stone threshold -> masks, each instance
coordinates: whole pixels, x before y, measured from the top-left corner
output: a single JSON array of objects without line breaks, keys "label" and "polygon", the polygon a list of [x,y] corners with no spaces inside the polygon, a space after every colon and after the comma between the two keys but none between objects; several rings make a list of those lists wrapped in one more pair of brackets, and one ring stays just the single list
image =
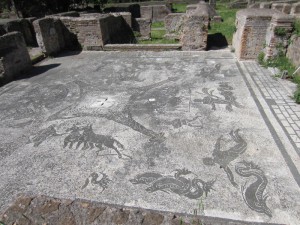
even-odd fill
[{"label": "stone threshold", "polygon": [[106,51],[140,51],[138,50],[147,51],[168,51],[181,50],[182,45],[180,44],[106,44],[103,49]]},{"label": "stone threshold", "polygon": [[97,202],[79,199],[72,200],[68,199],[62,199],[39,195],[35,196],[26,194],[21,194],[2,214],[0,211],[0,224],[10,225],[11,224],[25,225],[34,224],[60,225],[93,224],[107,224],[111,225],[115,224],[138,225],[193,225],[195,224],[208,225],[273,225],[269,223],[249,222],[196,215],[192,215],[167,212],[117,205],[108,204]]}]

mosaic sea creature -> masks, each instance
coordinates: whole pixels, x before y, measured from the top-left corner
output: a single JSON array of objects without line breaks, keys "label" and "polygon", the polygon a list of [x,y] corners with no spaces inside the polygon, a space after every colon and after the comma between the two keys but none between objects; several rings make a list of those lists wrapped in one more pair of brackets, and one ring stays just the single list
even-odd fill
[{"label": "mosaic sea creature", "polygon": [[159,173],[149,173],[149,172],[138,175],[133,179],[129,180],[133,184],[147,184],[148,186],[145,190],[150,193],[158,191],[162,191],[168,193],[174,193],[192,199],[196,199],[200,198],[203,194],[207,195],[213,188],[212,187],[215,181],[213,180],[206,182],[201,179],[197,178],[191,179],[184,177],[186,175],[191,173],[191,171],[184,169],[177,169],[174,176],[168,175],[163,175]]},{"label": "mosaic sea creature", "polygon": [[216,163],[220,165],[220,169],[221,167],[226,173],[228,178],[232,185],[236,187],[238,186],[236,182],[234,181],[234,177],[232,172],[229,166],[230,162],[231,162],[237,158],[246,151],[247,147],[247,143],[246,142],[239,134],[239,129],[238,129],[234,131],[232,130],[229,134],[234,142],[237,144],[225,151],[221,151],[221,142],[223,137],[222,135],[217,139],[214,150],[213,151],[212,157],[209,157],[203,158],[203,163],[208,166],[212,166]]},{"label": "mosaic sea creature", "polygon": [[246,187],[247,183],[241,188],[243,196],[243,198],[248,207],[253,210],[257,212],[265,214],[272,218],[272,214],[266,203],[267,198],[268,196],[263,194],[268,183],[268,181],[264,173],[258,166],[251,162],[242,161],[242,162],[236,164],[235,169],[237,174],[238,174],[243,177],[249,177],[253,176],[257,179],[255,181]]}]

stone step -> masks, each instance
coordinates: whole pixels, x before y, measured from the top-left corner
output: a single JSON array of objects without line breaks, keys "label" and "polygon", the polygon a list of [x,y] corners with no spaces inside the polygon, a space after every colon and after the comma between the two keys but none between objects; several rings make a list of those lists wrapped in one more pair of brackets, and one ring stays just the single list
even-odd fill
[{"label": "stone step", "polygon": [[182,45],[180,44],[108,44],[104,46],[104,50],[107,51],[168,51],[181,50]]}]

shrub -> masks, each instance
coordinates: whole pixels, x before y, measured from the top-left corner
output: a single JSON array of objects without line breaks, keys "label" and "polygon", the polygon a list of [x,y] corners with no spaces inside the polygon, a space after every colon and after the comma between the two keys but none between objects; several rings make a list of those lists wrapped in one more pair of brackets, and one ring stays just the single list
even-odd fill
[{"label": "shrub", "polygon": [[278,36],[285,36],[286,34],[286,30],[284,28],[280,27],[276,27],[274,31],[274,33]]},{"label": "shrub", "polygon": [[260,52],[257,59],[259,64],[263,66],[265,66],[265,61],[264,60],[265,54],[262,52]]}]

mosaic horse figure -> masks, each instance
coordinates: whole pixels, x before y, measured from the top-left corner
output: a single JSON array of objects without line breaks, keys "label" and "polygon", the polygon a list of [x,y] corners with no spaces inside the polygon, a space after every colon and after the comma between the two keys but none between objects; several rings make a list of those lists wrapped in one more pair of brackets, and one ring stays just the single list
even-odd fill
[{"label": "mosaic horse figure", "polygon": [[97,152],[105,150],[104,146],[115,151],[119,158],[123,158],[123,155],[130,157],[126,155],[121,153],[122,152],[119,151],[124,150],[124,146],[117,140],[112,137],[112,136],[97,134],[93,131],[92,126],[93,125],[88,125],[82,128],[83,131],[84,132],[80,133],[80,128],[75,126],[74,125],[71,129],[70,127],[71,133],[65,138],[64,143],[64,147],[68,146],[68,144],[71,149],[74,144],[76,144],[76,149],[80,148],[80,146],[82,150],[97,148],[99,149]]}]

